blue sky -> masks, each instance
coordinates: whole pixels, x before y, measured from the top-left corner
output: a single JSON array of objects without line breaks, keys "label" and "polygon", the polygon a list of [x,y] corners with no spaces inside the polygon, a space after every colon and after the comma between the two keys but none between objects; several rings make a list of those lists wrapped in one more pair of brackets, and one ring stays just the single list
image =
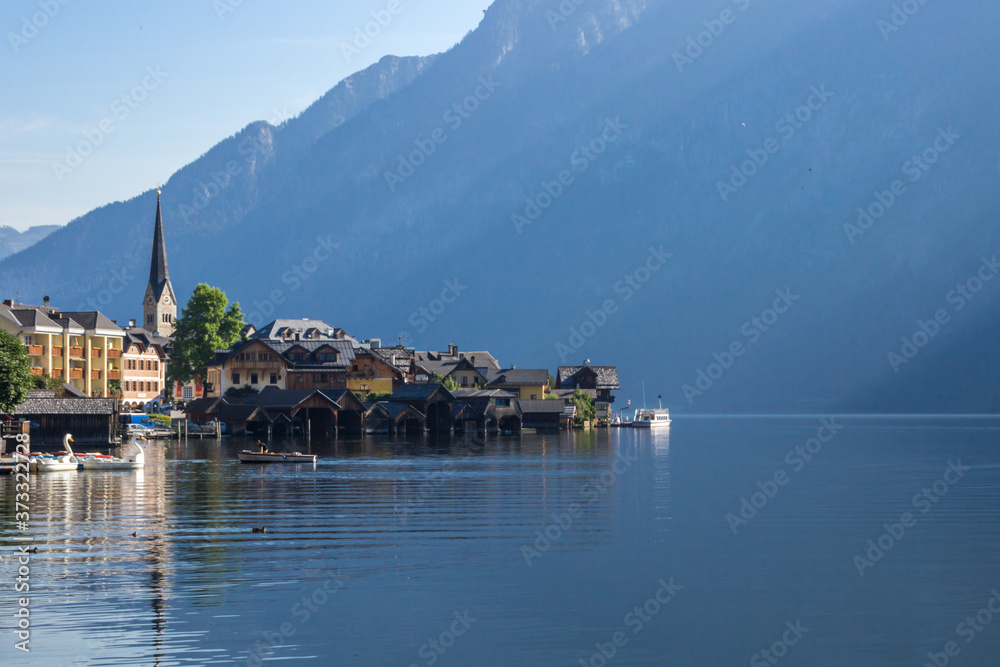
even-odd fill
[{"label": "blue sky", "polygon": [[[490,0],[438,0],[432,5],[404,0],[300,0],[281,3],[258,0],[166,0],[139,3],[111,0],[85,4],[82,0],[7,0],[0,5],[2,95],[0,99],[0,224],[22,229],[38,224],[63,224],[103,204],[128,199],[168,179],[171,174],[250,122],[296,115],[342,79],[388,55],[425,55],[448,49],[479,23]],[[374,11],[385,23],[361,52],[345,55],[343,45],[353,43],[356,31],[372,21]],[[66,149],[82,144],[93,151],[78,161]]]}]

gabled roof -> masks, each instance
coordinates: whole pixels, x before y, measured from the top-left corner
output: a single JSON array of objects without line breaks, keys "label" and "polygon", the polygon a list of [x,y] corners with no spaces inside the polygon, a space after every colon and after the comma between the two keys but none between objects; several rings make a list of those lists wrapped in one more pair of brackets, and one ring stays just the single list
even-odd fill
[{"label": "gabled roof", "polygon": [[386,401],[381,401],[371,404],[366,413],[366,417],[377,412],[394,421],[398,421],[398,419],[408,413],[414,418],[422,420],[426,419],[425,415],[409,404]]},{"label": "gabled roof", "polygon": [[169,285],[169,276],[162,221],[159,191],[157,197],[157,207],[156,211],[149,278],[148,287],[152,288],[153,295],[157,301],[161,299],[165,290]]},{"label": "gabled roof", "polygon": [[401,346],[371,348],[371,352],[377,355],[391,365],[393,365],[401,371],[405,373],[409,372],[411,360],[414,358],[414,351],[405,347]]},{"label": "gabled roof", "polygon": [[537,386],[544,385],[548,382],[549,374],[548,369],[506,369],[498,372],[488,385],[493,386]]},{"label": "gabled roof", "polygon": [[619,389],[620,387],[616,366],[588,366],[560,366],[557,370],[557,384],[560,388],[567,384],[574,386],[574,378],[586,369],[596,374],[596,383],[597,389]]},{"label": "gabled roof", "polygon": [[357,411],[365,409],[365,405],[351,390],[344,388],[330,389],[332,388],[324,388],[319,390],[338,404],[345,410],[355,410]]},{"label": "gabled roof", "polygon": [[188,401],[185,406],[185,412],[192,414],[196,413],[201,414],[209,414],[216,410],[223,405],[227,404],[226,399],[219,397],[206,397]]},{"label": "gabled roof", "polygon": [[[311,340],[345,340],[356,343],[355,339],[349,336],[341,329],[335,327],[321,320],[305,318],[297,320],[291,319],[278,319],[265,325],[251,334],[250,338],[257,339],[286,340],[294,340],[296,332],[302,341]],[[319,337],[310,339],[306,338],[306,333]]]},{"label": "gabled roof", "polygon": [[390,397],[390,401],[423,401],[431,399],[436,393],[440,392],[440,396],[449,402],[453,400],[453,395],[441,385],[437,384],[411,384],[403,384]]},{"label": "gabled roof", "polygon": [[116,398],[29,398],[15,409],[14,416],[75,415],[110,416],[118,413],[118,402]]},{"label": "gabled roof", "polygon": [[74,321],[87,330],[96,331],[115,332],[120,335],[124,335],[124,330],[101,313],[94,311],[89,312],[63,312],[62,315]]},{"label": "gabled roof", "polygon": [[256,395],[247,397],[246,402],[262,406],[268,409],[293,409],[317,395],[338,409],[341,407],[336,401],[318,389],[304,390],[291,390],[268,387]]}]

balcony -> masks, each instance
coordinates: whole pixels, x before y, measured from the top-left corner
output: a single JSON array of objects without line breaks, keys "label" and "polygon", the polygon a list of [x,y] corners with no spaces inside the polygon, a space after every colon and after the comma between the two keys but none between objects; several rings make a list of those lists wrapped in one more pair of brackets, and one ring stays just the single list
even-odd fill
[{"label": "balcony", "polygon": [[53,368],[51,371],[51,377],[56,378],[62,378],[63,376],[63,368]]},{"label": "balcony", "polygon": [[30,371],[32,375],[40,376],[44,375],[44,369],[41,367],[31,367]]},{"label": "balcony", "polygon": [[102,352],[101,348],[92,348],[90,354],[91,358],[100,358],[102,354]]},{"label": "balcony", "polygon": [[63,355],[64,348],[61,346],[53,346],[52,349],[52,355],[55,357],[62,357]]},{"label": "balcony", "polygon": [[122,350],[118,349],[109,348],[107,351],[107,359],[120,359],[122,356]]},{"label": "balcony", "polygon": [[70,358],[83,358],[84,354],[84,348],[81,346],[72,346],[68,349],[70,349]]},{"label": "balcony", "polygon": [[69,375],[70,379],[83,379],[84,375],[84,369],[80,368],[71,368],[69,371]]},{"label": "balcony", "polygon": [[44,356],[44,346],[40,345],[26,345],[28,356]]},{"label": "balcony", "polygon": [[107,376],[108,380],[121,380],[122,376],[120,370],[112,369],[108,369]]},{"label": "balcony", "polygon": [[101,379],[101,371],[99,370],[92,370],[91,373],[91,379],[93,380],[97,380]]}]

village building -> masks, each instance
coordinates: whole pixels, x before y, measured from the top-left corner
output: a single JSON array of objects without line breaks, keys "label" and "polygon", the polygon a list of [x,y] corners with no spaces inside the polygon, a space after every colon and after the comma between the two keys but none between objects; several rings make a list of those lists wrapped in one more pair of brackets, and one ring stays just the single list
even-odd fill
[{"label": "village building", "polygon": [[166,350],[170,340],[141,328],[128,327],[125,331],[122,360],[122,409],[148,412],[158,410],[162,404],[166,393]]},{"label": "village building", "polygon": [[72,433],[75,442],[82,444],[107,445],[115,441],[115,431],[119,408],[118,398],[56,398],[53,391],[32,391],[28,399],[18,406],[14,412],[13,417],[33,423],[30,431],[33,445],[61,444],[66,433]]},{"label": "village building", "polygon": [[122,377],[121,361],[125,332],[100,312],[64,312],[49,305],[49,299],[45,296],[42,306],[19,304],[9,299],[0,304],[0,327],[17,336],[25,346],[30,360],[32,374],[60,379],[87,396],[96,397],[113,396]]},{"label": "village building", "polygon": [[460,352],[457,345],[449,344],[447,352],[438,352],[426,351],[414,353],[415,382],[430,382],[436,375],[444,379],[452,379],[460,388],[483,388],[493,379],[501,367],[497,360],[489,352],[483,351]]},{"label": "village building", "polygon": [[613,366],[593,366],[586,364],[582,366],[561,366],[557,368],[556,383],[557,395],[567,391],[580,390],[593,393],[598,422],[610,421],[612,414],[611,406],[616,398],[611,392],[620,388],[617,367]]},{"label": "village building", "polygon": [[548,369],[521,369],[511,368],[497,372],[492,380],[487,384],[487,388],[507,390],[519,398],[528,400],[543,399],[551,392]]}]

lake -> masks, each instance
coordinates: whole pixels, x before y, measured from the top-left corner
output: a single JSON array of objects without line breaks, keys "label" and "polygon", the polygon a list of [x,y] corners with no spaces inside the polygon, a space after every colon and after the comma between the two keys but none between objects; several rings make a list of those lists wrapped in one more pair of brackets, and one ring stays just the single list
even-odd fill
[{"label": "lake", "polygon": [[[988,665],[1000,654],[1000,420],[988,418],[813,417],[678,417],[665,433],[610,429],[515,436],[344,440],[287,446],[320,455],[318,465],[262,466],[236,463],[235,452],[248,444],[237,440],[152,443],[144,472],[58,472],[30,478],[31,592],[16,594],[14,478],[0,478],[2,548],[0,611],[0,665],[255,665],[280,661],[320,665],[853,665]],[[30,655],[15,649],[18,597],[30,596]]]}]

